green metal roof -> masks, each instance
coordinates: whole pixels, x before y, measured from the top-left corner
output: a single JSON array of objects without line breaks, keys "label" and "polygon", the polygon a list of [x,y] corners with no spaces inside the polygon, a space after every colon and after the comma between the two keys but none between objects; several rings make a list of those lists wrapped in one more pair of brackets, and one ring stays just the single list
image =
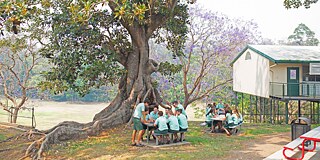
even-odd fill
[{"label": "green metal roof", "polygon": [[250,49],[254,51],[264,57],[275,63],[320,63],[320,47],[318,46],[291,46],[271,45],[247,45],[232,62],[231,65],[248,49]]}]

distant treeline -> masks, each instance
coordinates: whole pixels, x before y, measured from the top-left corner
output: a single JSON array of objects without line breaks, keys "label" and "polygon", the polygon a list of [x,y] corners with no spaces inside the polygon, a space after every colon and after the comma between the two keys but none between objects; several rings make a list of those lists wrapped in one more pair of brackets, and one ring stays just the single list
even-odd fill
[{"label": "distant treeline", "polygon": [[113,87],[101,87],[98,89],[91,89],[89,93],[82,97],[77,92],[70,90],[63,92],[64,93],[55,94],[51,92],[47,91],[42,92],[37,90],[33,90],[28,93],[28,97],[30,97],[34,99],[49,100],[61,102],[66,101],[73,101],[92,102],[108,102],[112,100],[115,96],[117,93],[116,89],[113,89]]}]

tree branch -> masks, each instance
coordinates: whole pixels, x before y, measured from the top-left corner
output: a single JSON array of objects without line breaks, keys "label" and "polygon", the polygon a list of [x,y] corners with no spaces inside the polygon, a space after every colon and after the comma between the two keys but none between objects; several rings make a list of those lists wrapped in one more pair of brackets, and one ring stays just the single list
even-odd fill
[{"label": "tree branch", "polygon": [[4,92],[4,96],[9,99],[12,103],[14,103],[15,106],[16,104],[16,103],[15,99],[11,96],[10,96],[8,92],[8,88],[6,83],[6,79],[5,78],[2,70],[0,70],[0,76],[3,80],[4,81],[3,86]]},{"label": "tree branch", "polygon": [[209,89],[204,93],[200,96],[199,97],[195,97],[188,101],[187,105],[188,105],[194,102],[195,101],[199,100],[203,98],[213,91],[215,89],[228,83],[232,81],[232,79],[230,79],[226,81],[217,85],[216,85]]}]

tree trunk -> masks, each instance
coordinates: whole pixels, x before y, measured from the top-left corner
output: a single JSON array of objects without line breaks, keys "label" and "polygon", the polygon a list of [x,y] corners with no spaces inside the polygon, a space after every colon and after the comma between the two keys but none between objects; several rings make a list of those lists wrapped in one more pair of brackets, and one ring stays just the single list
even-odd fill
[{"label": "tree trunk", "polygon": [[17,119],[19,108],[17,108],[15,107],[12,114],[12,119],[11,123],[17,123]]},{"label": "tree trunk", "polygon": [[[50,145],[64,141],[74,139],[78,139],[99,135],[104,130],[128,122],[132,114],[135,103],[139,97],[143,97],[148,90],[153,90],[151,82],[151,74],[157,70],[157,63],[154,61],[149,59],[149,51],[148,38],[142,36],[145,34],[141,34],[138,30],[136,36],[132,38],[134,51],[126,57],[126,63],[124,67],[127,69],[127,73],[120,80],[118,93],[114,100],[104,109],[95,115],[92,122],[84,124],[71,121],[65,121],[46,131],[45,130],[46,136],[32,143],[28,148],[26,152],[26,156],[30,156],[35,159],[39,159],[44,151],[49,149]],[[156,101],[155,96],[149,100]]]}]

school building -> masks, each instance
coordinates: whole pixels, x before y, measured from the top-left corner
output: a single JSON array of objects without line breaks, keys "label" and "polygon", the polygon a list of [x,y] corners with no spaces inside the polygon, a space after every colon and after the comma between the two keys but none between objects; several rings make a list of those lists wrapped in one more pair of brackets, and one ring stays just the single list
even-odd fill
[{"label": "school building", "polygon": [[[269,122],[284,121],[288,124],[290,113],[297,113],[296,117],[306,116],[319,123],[320,117],[319,118],[320,110],[319,106],[320,98],[320,47],[316,46],[290,46],[268,45],[247,45],[232,62],[231,64],[233,68],[233,89],[236,93],[241,95],[243,100],[243,94],[250,95],[250,100],[249,115],[256,116],[256,119],[268,119]],[[293,111],[289,113],[289,104],[297,104],[297,112]],[[309,103],[308,108],[301,108],[301,103]],[[283,107],[281,107],[280,103],[284,103]]]}]

